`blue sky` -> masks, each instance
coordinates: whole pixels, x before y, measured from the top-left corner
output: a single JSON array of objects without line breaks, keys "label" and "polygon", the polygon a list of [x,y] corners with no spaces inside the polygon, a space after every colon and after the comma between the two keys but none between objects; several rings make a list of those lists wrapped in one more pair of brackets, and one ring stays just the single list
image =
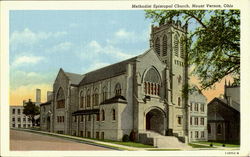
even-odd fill
[{"label": "blue sky", "polygon": [[34,93],[35,88],[46,88],[43,90],[49,90],[52,86],[59,69],[63,68],[65,71],[82,74],[95,69],[126,59],[142,53],[149,48],[149,41],[151,21],[145,18],[144,11],[114,11],[100,11],[25,11],[10,11],[10,86],[12,94],[16,93],[32,91]]}]

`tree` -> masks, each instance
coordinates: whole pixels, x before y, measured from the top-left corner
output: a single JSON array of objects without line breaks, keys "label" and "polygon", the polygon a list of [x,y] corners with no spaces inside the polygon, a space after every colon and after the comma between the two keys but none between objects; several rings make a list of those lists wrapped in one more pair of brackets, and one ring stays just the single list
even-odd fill
[{"label": "tree", "polygon": [[187,24],[192,27],[188,29],[187,49],[188,53],[188,64],[194,66],[193,74],[197,76],[200,80],[202,90],[203,89],[213,87],[215,83],[222,80],[226,76],[230,75],[234,80],[235,85],[240,85],[240,10],[146,10],[146,18],[154,19],[152,21],[161,25],[168,21],[180,21],[183,25]]},{"label": "tree", "polygon": [[29,117],[29,118],[32,122],[32,126],[34,126],[36,121],[35,118],[35,116],[40,114],[39,107],[35,105],[36,104],[29,99],[29,101],[24,104],[24,108],[23,113],[24,114]]}]

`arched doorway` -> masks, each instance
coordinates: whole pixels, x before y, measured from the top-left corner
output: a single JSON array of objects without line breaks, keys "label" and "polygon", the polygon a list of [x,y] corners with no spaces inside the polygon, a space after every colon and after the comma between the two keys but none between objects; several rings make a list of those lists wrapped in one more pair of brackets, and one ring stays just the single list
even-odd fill
[{"label": "arched doorway", "polygon": [[153,131],[157,132],[161,134],[164,134],[165,130],[164,124],[165,118],[164,112],[159,109],[153,109],[149,111],[146,115],[146,130]]}]

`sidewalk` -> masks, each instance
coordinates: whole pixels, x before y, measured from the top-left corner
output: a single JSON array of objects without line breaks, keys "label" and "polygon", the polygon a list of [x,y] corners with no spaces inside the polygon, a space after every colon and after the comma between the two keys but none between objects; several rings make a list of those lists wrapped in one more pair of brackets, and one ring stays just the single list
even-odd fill
[{"label": "sidewalk", "polygon": [[[141,148],[128,146],[107,142],[91,139],[80,137],[73,136],[61,134],[53,133],[49,132],[41,131],[36,130],[19,128],[15,128],[14,130],[18,130],[23,131],[32,132],[40,134],[48,135],[58,137],[67,139],[73,141],[81,143],[83,143],[98,146],[112,149],[122,151],[122,150],[133,151],[145,151],[150,150],[150,151],[154,150],[163,151],[174,151],[178,150],[183,151],[189,151],[206,150],[239,150],[238,146],[237,148],[231,147],[214,146],[210,148],[185,148],[181,149],[169,148]],[[204,146],[210,146],[207,144],[195,143],[191,143],[194,144]]]},{"label": "sidewalk", "polygon": [[14,130],[26,131],[31,132],[42,134],[53,136],[64,138],[71,140],[73,140],[77,142],[84,143],[92,145],[104,147],[109,148],[116,150],[120,150],[137,151],[143,151],[148,148],[139,148],[127,146],[117,144],[106,142],[90,139],[85,138],[81,137],[72,136],[68,135],[54,133],[42,131],[34,130],[30,129],[16,128]]},{"label": "sidewalk", "polygon": [[[223,150],[238,150],[241,148],[237,147],[224,147],[216,145],[212,145],[214,146],[210,148],[206,148],[209,149]],[[194,144],[204,146],[211,146],[209,144],[205,144],[192,142],[192,144]]]}]

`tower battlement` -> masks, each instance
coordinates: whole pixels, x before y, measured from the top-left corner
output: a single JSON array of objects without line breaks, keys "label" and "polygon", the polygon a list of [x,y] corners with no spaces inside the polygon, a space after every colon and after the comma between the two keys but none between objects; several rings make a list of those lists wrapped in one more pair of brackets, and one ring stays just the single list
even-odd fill
[{"label": "tower battlement", "polygon": [[177,29],[186,33],[188,28],[188,25],[186,24],[182,26],[181,23],[181,21],[177,20],[178,21],[170,20],[172,21],[167,21],[161,24],[158,25],[160,26],[157,26],[151,25],[151,33],[152,33],[163,30],[167,28],[172,26],[173,27],[176,29]]}]

